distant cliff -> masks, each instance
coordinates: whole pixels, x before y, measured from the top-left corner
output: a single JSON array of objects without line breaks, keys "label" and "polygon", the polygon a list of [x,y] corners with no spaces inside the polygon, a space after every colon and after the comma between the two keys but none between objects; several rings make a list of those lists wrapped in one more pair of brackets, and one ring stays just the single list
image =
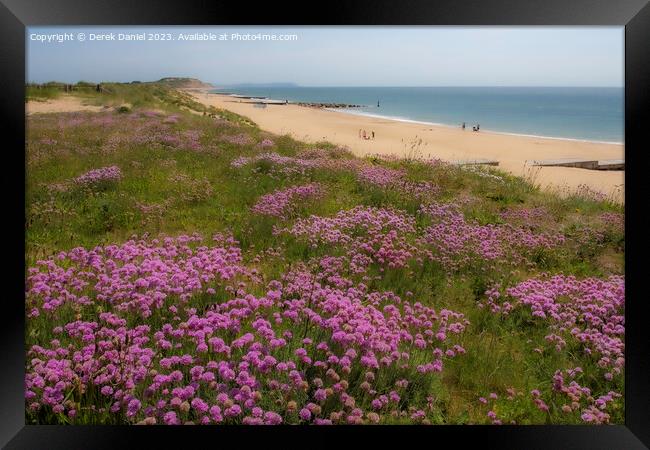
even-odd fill
[{"label": "distant cliff", "polygon": [[210,84],[194,78],[182,77],[167,77],[159,80],[158,82],[169,86],[174,88],[183,89],[192,89],[209,88],[213,88],[214,86]]},{"label": "distant cliff", "polygon": [[247,88],[284,88],[299,87],[299,85],[295,83],[291,82],[272,82],[270,83],[242,83],[231,85],[227,85],[228,88],[240,88],[238,89]]}]

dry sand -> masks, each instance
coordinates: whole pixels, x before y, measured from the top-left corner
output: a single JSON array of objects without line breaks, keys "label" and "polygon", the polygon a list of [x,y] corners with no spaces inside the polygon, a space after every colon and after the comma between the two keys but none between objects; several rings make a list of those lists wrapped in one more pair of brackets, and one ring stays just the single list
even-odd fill
[{"label": "dry sand", "polygon": [[74,96],[63,95],[55,99],[44,101],[30,101],[26,103],[26,115],[41,113],[76,112],[77,111],[91,111],[96,112],[104,110],[105,108],[98,106],[83,104],[82,99]]},{"label": "dry sand", "polygon": [[[519,176],[535,176],[535,181],[543,187],[561,191],[574,190],[582,184],[623,202],[624,186],[624,171],[600,171],[577,168],[555,167],[532,168],[526,161],[569,158],[578,158],[602,160],[611,159],[624,159],[624,146],[620,144],[607,144],[569,140],[540,138],[493,133],[486,131],[472,132],[471,126],[464,131],[458,128],[413,123],[356,115],[335,111],[291,105],[269,105],[265,108],[257,108],[249,101],[236,99],[229,96],[188,91],[197,101],[233,112],[247,117],[259,125],[261,129],[278,134],[288,134],[297,139],[312,143],[322,141],[327,141],[347,147],[354,153],[360,156],[379,153],[406,156],[415,152],[415,156],[434,157],[447,161],[487,158],[499,160],[499,168]],[[359,139],[359,129],[375,132],[375,140]]]}]

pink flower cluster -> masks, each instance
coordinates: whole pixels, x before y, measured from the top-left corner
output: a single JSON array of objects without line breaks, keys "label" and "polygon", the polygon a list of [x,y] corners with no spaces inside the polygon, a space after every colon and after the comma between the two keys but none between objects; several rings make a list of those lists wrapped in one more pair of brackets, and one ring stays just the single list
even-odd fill
[{"label": "pink flower cluster", "polygon": [[441,191],[440,187],[428,181],[418,181],[416,182],[408,180],[400,180],[392,187],[397,191],[408,197],[416,199],[422,202],[428,202],[432,200],[432,198],[439,194]]},{"label": "pink flower cluster", "polygon": [[557,275],[546,279],[530,279],[506,290],[506,300],[502,299],[498,289],[488,291],[487,304],[494,313],[510,314],[514,310],[524,308],[530,311],[532,315],[546,324],[551,332],[546,338],[557,350],[563,349],[569,339],[580,345],[585,353],[598,358],[598,366],[608,372],[603,375],[608,379],[620,374],[624,366],[624,343],[623,338],[625,330],[624,305],[624,278],[620,276],[612,276],[607,279],[589,278],[580,280],[572,276]]},{"label": "pink flower cluster", "polygon": [[239,168],[251,163],[262,161],[266,161],[278,167],[278,172],[283,175],[299,174],[304,175],[308,170],[317,169],[323,169],[337,171],[344,171],[356,173],[360,181],[384,189],[393,189],[405,195],[421,200],[425,200],[439,193],[439,187],[430,182],[423,181],[417,182],[406,180],[404,171],[369,164],[361,160],[335,157],[339,156],[336,150],[330,151],[323,149],[313,149],[301,152],[301,156],[297,157],[284,156],[274,152],[270,153],[263,153],[250,157],[239,157],[232,161],[231,166],[235,168]]},{"label": "pink flower cluster", "polygon": [[168,147],[188,149],[194,151],[198,151],[201,149],[201,145],[200,141],[201,133],[195,130],[185,130],[181,132],[168,132],[162,133],[156,137],[157,143],[161,144]]},{"label": "pink flower cluster", "polygon": [[109,115],[99,114],[85,120],[89,125],[102,126],[105,137],[100,148],[102,152],[110,154],[126,147],[139,146],[150,146],[183,149],[198,151],[205,150],[200,142],[201,134],[198,130],[177,130],[171,125],[180,121],[180,117],[175,115],[167,116],[155,110],[142,113],[135,113],[127,115]]},{"label": "pink flower cluster", "polygon": [[[487,418],[490,418],[492,425],[502,425],[503,423],[502,419],[500,419],[495,411],[496,401],[498,399],[498,395],[493,392],[489,394],[487,400],[485,397],[481,397],[477,400],[483,405],[486,405],[490,408],[486,414]],[[514,390],[511,390],[511,394],[510,399],[514,398],[515,392]]]},{"label": "pink flower cluster", "polygon": [[346,148],[342,147],[337,147],[335,148],[309,148],[300,150],[297,154],[297,157],[303,159],[336,159],[345,157],[349,157],[353,154]]},{"label": "pink flower cluster", "polygon": [[591,389],[585,386],[581,386],[575,379],[583,372],[582,368],[576,367],[577,368],[556,371],[553,377],[553,392],[563,397],[566,402],[561,406],[561,410],[565,413],[570,413],[581,410],[580,418],[585,422],[599,424],[609,423],[610,416],[607,412],[607,408],[616,399],[622,397],[622,394],[610,391],[603,395],[594,398]]},{"label": "pink flower cluster", "polygon": [[[522,310],[527,311],[540,323],[548,328],[549,333],[544,339],[559,352],[568,346],[577,347],[594,361],[595,365],[603,374],[603,378],[608,381],[621,376],[625,365],[624,344],[625,325],[624,308],[625,301],[624,278],[620,276],[612,276],[606,279],[588,278],[580,280],[572,276],[557,275],[546,279],[530,279],[506,290],[504,296],[497,287],[487,291],[486,305],[493,312],[507,316]],[[571,412],[585,406],[581,399],[587,401],[589,405],[582,415],[582,419],[587,422],[603,423],[608,421],[609,416],[603,412],[607,403],[621,395],[611,392],[594,401],[590,389],[579,385],[574,381],[567,385],[564,377],[574,378],[583,371],[580,367],[556,372],[553,378],[553,389],[569,398],[571,405],[562,407],[564,412]]]},{"label": "pink flower cluster", "polygon": [[529,227],[535,228],[549,216],[549,213],[547,209],[543,207],[535,207],[533,208],[510,208],[502,211],[499,215],[504,221]]},{"label": "pink flower cluster", "polygon": [[73,114],[69,114],[64,120],[63,116],[59,121],[59,125],[58,123],[60,129],[64,129],[69,127],[72,128],[89,123],[83,115]]},{"label": "pink flower cluster", "polygon": [[620,213],[614,213],[606,212],[599,215],[599,219],[605,226],[617,231],[622,232],[624,228],[624,215]]},{"label": "pink flower cluster", "polygon": [[234,240],[218,235],[214,238],[222,242],[223,246],[190,248],[203,240],[198,235],[150,240],[131,240],[121,245],[100,246],[90,250],[79,247],[67,252],[60,252],[55,258],[37,261],[36,266],[29,269],[27,281],[27,302],[30,317],[36,317],[43,313],[56,317],[56,312],[66,306],[78,308],[96,305],[110,308],[116,312],[130,312],[146,318],[152,315],[154,311],[163,308],[170,297],[179,299],[183,305],[195,294],[203,292],[213,292],[215,288],[239,275],[252,276],[241,264],[241,252]]},{"label": "pink flower cluster", "polygon": [[[61,114],[39,117],[37,123],[40,130],[47,130],[57,136],[61,135],[64,129],[81,125],[102,134],[92,136],[94,141],[95,137],[100,145],[70,147],[58,145],[53,147],[39,146],[31,146],[28,155],[30,161],[40,161],[49,159],[56,155],[73,153],[80,156],[93,154],[112,155],[118,152],[131,150],[135,147],[145,147],[168,148],[200,152],[217,149],[215,145],[202,145],[200,131],[191,129],[179,130],[160,112],[141,113],[137,112],[130,114],[98,113],[81,113]],[[177,116],[168,116],[180,120]]]},{"label": "pink flower cluster", "polygon": [[399,170],[378,166],[368,166],[360,169],[357,174],[358,178],[363,182],[365,182],[381,188],[386,188],[391,186],[403,178],[405,174],[403,170]]},{"label": "pink flower cluster", "polygon": [[440,192],[440,188],[431,182],[423,181],[415,182],[405,179],[406,175],[405,171],[378,166],[368,166],[357,169],[357,175],[360,181],[384,189],[392,189],[406,196],[418,199],[422,201],[429,200]]},{"label": "pink flower cluster", "polygon": [[175,185],[175,190],[180,200],[189,203],[197,203],[205,201],[211,197],[214,191],[213,184],[206,178],[194,178],[186,174],[179,172],[171,174],[170,179]]},{"label": "pink flower cluster", "polygon": [[525,229],[507,224],[503,225],[482,225],[466,221],[462,212],[456,204],[443,204],[435,202],[421,206],[420,213],[430,218],[433,224],[426,228],[420,243],[434,247],[429,256],[451,270],[473,265],[477,262],[477,258],[488,262],[495,261],[507,261],[514,265],[522,263],[527,255],[536,250],[553,248],[565,242],[565,237],[560,234],[534,233]]},{"label": "pink flower cluster", "polygon": [[302,202],[311,199],[315,199],[321,197],[324,193],[324,187],[319,183],[311,183],[304,185],[294,186],[289,188],[277,190],[269,194],[263,195],[252,208],[252,212],[258,214],[279,217],[283,217],[297,206],[298,202]]},{"label": "pink flower cluster", "polygon": [[275,144],[272,140],[267,138],[268,139],[264,139],[257,145],[262,148],[266,148],[273,147]]},{"label": "pink flower cluster", "polygon": [[93,187],[118,182],[122,177],[122,173],[119,167],[115,166],[109,166],[91,170],[74,179],[72,183],[82,187]]},{"label": "pink flower cluster", "polygon": [[585,184],[579,184],[575,191],[570,194],[576,197],[592,201],[599,202],[607,200],[607,195],[601,192],[596,190],[589,186]]},{"label": "pink flower cluster", "polygon": [[166,199],[166,200],[160,203],[143,203],[136,200],[136,208],[140,211],[142,218],[142,225],[145,226],[161,223],[163,217],[166,213],[171,203],[170,199]]},{"label": "pink flower cluster", "polygon": [[[28,320],[39,320],[39,310],[48,314],[42,326],[50,326],[56,339],[29,347],[26,370],[25,395],[28,411],[75,418],[80,412],[141,424],[216,424],[220,423],[273,424],[287,423],[346,424],[377,423],[389,417],[410,417],[411,421],[426,423],[425,408],[408,388],[409,380],[440,376],[445,361],[466,352],[454,336],[461,334],[469,323],[461,314],[444,309],[439,312],[418,302],[407,302],[391,292],[371,292],[363,283],[343,289],[333,287],[320,276],[301,270],[290,271],[279,281],[270,281],[263,296],[247,293],[244,283],[230,284],[217,292],[218,286],[249,272],[241,266],[241,253],[233,240],[218,235],[215,246],[192,248],[202,242],[196,235],[158,241],[138,241],[87,250],[79,248],[40,263],[29,271],[27,299],[34,310]],[[139,318],[156,315],[144,323]]]},{"label": "pink flower cluster", "polygon": [[410,241],[416,231],[414,217],[393,209],[358,206],[352,209],[339,211],[334,217],[311,216],[297,221],[293,226],[275,231],[277,233],[287,233],[301,239],[305,239],[314,247],[324,244],[341,246],[347,249],[347,255],[352,271],[358,273],[365,272],[368,266],[373,263],[392,268],[403,267],[407,265],[410,259],[417,255],[418,250]]},{"label": "pink flower cluster", "polygon": [[249,164],[261,161],[265,161],[276,167],[276,171],[281,175],[304,174],[309,170],[318,169],[340,170],[353,171],[363,163],[356,159],[322,158],[308,158],[284,156],[274,152],[268,152],[266,153],[261,153],[251,157],[242,156],[235,159],[230,163],[233,168],[240,168]]}]

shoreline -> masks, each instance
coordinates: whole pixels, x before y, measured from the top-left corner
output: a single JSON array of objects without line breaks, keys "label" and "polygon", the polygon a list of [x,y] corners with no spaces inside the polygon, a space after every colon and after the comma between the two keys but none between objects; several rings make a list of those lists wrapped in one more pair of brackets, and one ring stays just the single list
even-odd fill
[{"label": "shoreline", "polygon": [[[356,108],[368,107],[365,105],[349,105],[349,107],[339,106],[337,107],[319,106],[319,104],[327,104],[327,102],[312,102],[314,103],[299,101],[288,101],[290,105],[310,107],[317,109],[336,111],[353,115],[398,121],[401,122],[452,128],[460,128],[459,124],[435,122],[406,117],[380,114],[361,110]],[[481,128],[482,132],[489,133],[528,137],[542,139],[565,140],[601,144],[624,145],[624,142],[593,139],[589,138],[558,136],[524,133],[514,131],[496,130],[489,128]],[[222,92],[217,88],[211,88],[202,90],[196,89],[195,91],[211,94],[225,96],[241,100],[262,102],[271,105],[275,104],[284,105],[286,100],[263,96],[252,96],[227,92]]]},{"label": "shoreline", "polygon": [[[324,110],[343,113],[358,116],[389,120],[399,122],[410,123],[454,129],[460,128],[456,125],[453,125],[441,123],[424,121],[400,117],[375,114],[364,112],[357,112],[347,109],[341,109],[321,108]],[[525,137],[538,139],[561,140],[598,144],[615,145],[624,146],[623,142],[604,141],[576,138],[538,135],[494,130],[485,128],[481,128],[481,133]]]},{"label": "shoreline", "polygon": [[[207,89],[200,92],[194,91],[188,92],[199,102],[234,112],[250,119],[262,129],[277,134],[286,134],[309,143],[328,141],[348,148],[357,156],[376,154],[406,156],[416,154],[423,157],[433,157],[448,161],[476,159],[491,159],[499,161],[498,168],[513,175],[531,178],[544,189],[556,190],[560,194],[579,189],[585,186],[623,203],[624,191],[624,170],[604,171],[565,167],[540,167],[527,164],[532,161],[571,158],[604,160],[624,159],[624,145],[567,139],[526,136],[494,132],[473,132],[470,128],[465,130],[455,127],[390,119],[321,108],[313,108],[294,105],[270,105],[265,108],[255,107],[254,102],[238,100],[228,95],[212,93]],[[357,136],[360,129],[376,132],[376,140],[363,140]]]}]

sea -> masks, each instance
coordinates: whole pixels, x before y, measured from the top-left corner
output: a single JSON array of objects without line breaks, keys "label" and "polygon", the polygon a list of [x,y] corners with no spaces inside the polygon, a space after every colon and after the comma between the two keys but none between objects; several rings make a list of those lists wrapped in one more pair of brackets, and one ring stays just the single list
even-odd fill
[{"label": "sea", "polygon": [[624,89],[613,87],[346,87],[252,86],[236,87],[217,89],[212,92],[262,97],[272,100],[287,100],[291,102],[315,102],[357,104],[363,107],[338,110],[343,112],[402,121],[458,127],[465,121],[468,130],[480,123],[480,130],[501,133],[622,144],[624,140]]}]

